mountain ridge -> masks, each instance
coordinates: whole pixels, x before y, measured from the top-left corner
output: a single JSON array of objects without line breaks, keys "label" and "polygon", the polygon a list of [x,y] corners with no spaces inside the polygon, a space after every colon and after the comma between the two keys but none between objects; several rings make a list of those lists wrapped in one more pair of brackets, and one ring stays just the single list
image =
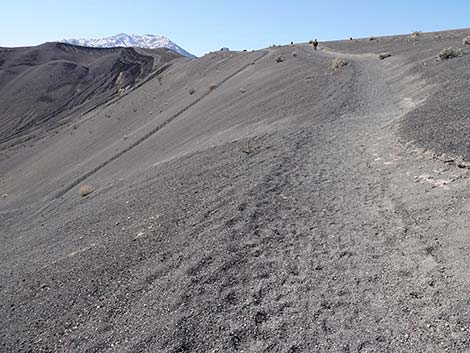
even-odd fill
[{"label": "mountain ridge", "polygon": [[90,47],[108,48],[113,47],[136,47],[150,49],[163,48],[167,48],[186,57],[192,58],[196,57],[166,37],[161,35],[146,34],[142,35],[120,33],[113,36],[98,38],[89,38],[91,39],[79,38],[63,39],[59,41],[61,42],[76,45]]}]

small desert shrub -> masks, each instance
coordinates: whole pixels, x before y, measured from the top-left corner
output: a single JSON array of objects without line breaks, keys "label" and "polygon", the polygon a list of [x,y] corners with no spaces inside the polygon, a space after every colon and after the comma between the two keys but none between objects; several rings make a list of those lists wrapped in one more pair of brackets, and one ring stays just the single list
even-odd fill
[{"label": "small desert shrub", "polygon": [[336,71],[347,65],[347,61],[340,57],[339,57],[332,60],[330,68],[332,71]]},{"label": "small desert shrub", "polygon": [[468,36],[467,36],[463,39],[462,43],[463,41],[463,45],[470,45],[470,35]]},{"label": "small desert shrub", "polygon": [[249,142],[247,143],[242,145],[241,147],[241,151],[246,154],[248,154],[248,155],[256,151],[256,147],[253,143]]},{"label": "small desert shrub", "polygon": [[79,193],[81,197],[84,197],[92,193],[93,189],[88,185],[81,185],[79,189]]},{"label": "small desert shrub", "polygon": [[390,53],[381,53],[383,54],[379,54],[379,59],[382,60],[383,60],[392,56]]},{"label": "small desert shrub", "polygon": [[209,86],[209,88],[211,91],[216,89],[217,88],[217,84],[213,83]]},{"label": "small desert shrub", "polygon": [[283,62],[284,60],[285,59],[281,56],[280,56],[276,58],[276,62],[279,63]]},{"label": "small desert shrub", "polygon": [[188,92],[191,96],[192,95],[196,92],[195,89],[191,88],[189,90],[188,88]]},{"label": "small desert shrub", "polygon": [[440,60],[445,60],[457,57],[461,55],[460,51],[454,49],[450,47],[448,48],[442,49],[438,56]]},{"label": "small desert shrub", "polygon": [[421,34],[422,33],[418,31],[414,31],[411,35],[412,38],[416,38],[420,36]]}]

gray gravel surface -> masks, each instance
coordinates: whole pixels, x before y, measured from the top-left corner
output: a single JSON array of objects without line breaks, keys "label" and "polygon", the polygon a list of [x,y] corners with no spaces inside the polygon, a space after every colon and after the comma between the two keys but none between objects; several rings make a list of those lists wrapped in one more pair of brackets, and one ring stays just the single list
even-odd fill
[{"label": "gray gravel surface", "polygon": [[[0,163],[9,168],[0,185],[7,195],[1,202],[2,246],[0,250],[0,349],[6,352],[457,352],[470,350],[468,235],[470,211],[468,181],[469,171],[437,158],[420,148],[417,131],[412,140],[405,125],[437,104],[432,102],[443,88],[415,67],[422,49],[394,52],[389,48],[370,49],[375,44],[365,40],[351,48],[349,42],[327,43],[318,51],[303,43],[254,53],[216,53],[188,62],[176,64],[159,76],[110,105],[81,118],[80,130],[70,136],[66,128],[56,136],[32,146],[39,165],[54,166],[54,160],[65,160],[54,170],[20,176],[32,160],[26,147],[6,151],[10,157]],[[82,177],[95,190],[84,199],[67,186]],[[328,70],[332,59],[339,56],[349,63],[336,73]],[[391,52],[393,56],[381,61],[376,53]],[[73,154],[77,167],[64,161]]]}]

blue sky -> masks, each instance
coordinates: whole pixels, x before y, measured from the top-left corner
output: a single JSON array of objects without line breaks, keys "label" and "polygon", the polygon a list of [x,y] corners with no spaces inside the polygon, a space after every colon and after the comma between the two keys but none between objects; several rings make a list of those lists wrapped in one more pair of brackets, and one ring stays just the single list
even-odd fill
[{"label": "blue sky", "polygon": [[0,46],[13,46],[34,45],[63,38],[98,37],[113,35],[118,33],[151,34],[163,34],[197,56],[226,45],[232,49],[256,49],[275,44],[306,41],[314,37],[323,40],[405,33],[417,30],[430,31],[470,27],[470,1],[465,0],[367,1],[345,1],[339,0],[319,1],[283,1],[279,0],[263,1],[234,0],[230,1],[219,0],[181,1],[140,0],[134,1],[86,0],[78,1],[36,0],[20,1],[0,0],[2,16],[0,23]]}]

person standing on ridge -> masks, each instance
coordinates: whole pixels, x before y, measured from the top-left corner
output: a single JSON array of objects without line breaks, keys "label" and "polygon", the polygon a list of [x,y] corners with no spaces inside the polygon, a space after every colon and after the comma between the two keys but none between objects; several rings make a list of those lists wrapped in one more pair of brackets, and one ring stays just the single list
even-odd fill
[{"label": "person standing on ridge", "polygon": [[317,50],[318,44],[318,43],[317,39],[315,39],[313,44],[314,48],[314,50]]}]

